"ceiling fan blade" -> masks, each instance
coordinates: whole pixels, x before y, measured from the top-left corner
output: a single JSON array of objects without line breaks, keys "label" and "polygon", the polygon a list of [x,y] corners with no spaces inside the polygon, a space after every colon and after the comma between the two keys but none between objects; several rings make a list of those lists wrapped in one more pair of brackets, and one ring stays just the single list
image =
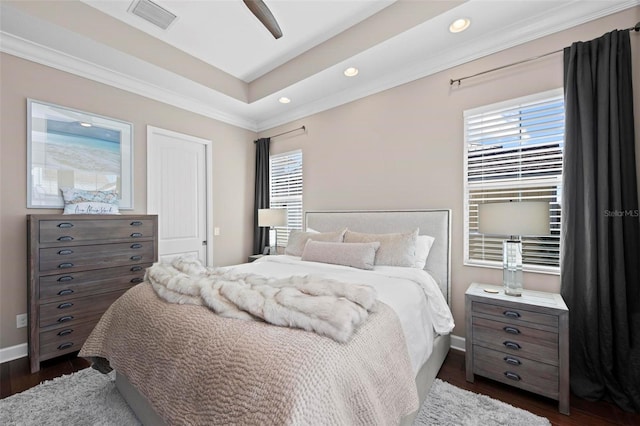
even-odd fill
[{"label": "ceiling fan blade", "polygon": [[276,40],[282,37],[282,32],[276,20],[271,12],[265,3],[261,0],[242,0],[248,8],[267,29],[273,35]]}]

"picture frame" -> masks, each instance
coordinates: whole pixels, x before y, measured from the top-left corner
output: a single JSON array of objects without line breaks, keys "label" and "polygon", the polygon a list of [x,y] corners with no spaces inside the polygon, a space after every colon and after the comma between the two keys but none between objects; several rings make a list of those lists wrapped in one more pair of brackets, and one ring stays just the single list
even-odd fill
[{"label": "picture frame", "polygon": [[27,208],[64,208],[60,187],[72,187],[90,191],[98,190],[107,191],[116,190],[119,196],[118,207],[124,210],[133,209],[133,123],[32,99],[27,99]]}]

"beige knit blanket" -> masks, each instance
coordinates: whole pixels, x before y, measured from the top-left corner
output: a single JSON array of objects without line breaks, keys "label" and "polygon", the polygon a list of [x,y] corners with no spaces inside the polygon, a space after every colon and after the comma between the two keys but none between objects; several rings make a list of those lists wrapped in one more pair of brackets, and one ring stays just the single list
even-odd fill
[{"label": "beige knit blanket", "polygon": [[148,400],[159,415],[172,425],[392,425],[418,407],[417,391],[400,323],[393,311],[382,303],[356,331],[348,343],[341,343],[308,331],[275,326],[262,322],[224,318],[211,312],[204,306],[171,304],[159,299],[149,283],[143,283],[128,291],[109,308],[88,338],[79,355],[97,361],[109,360],[110,366],[125,376]]}]

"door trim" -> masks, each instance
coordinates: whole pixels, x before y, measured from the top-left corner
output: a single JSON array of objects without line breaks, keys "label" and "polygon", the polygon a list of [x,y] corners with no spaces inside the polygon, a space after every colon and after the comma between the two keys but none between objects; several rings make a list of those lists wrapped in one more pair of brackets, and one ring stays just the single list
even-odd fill
[{"label": "door trim", "polygon": [[[207,211],[205,216],[206,230],[206,239],[207,243],[206,250],[206,258],[207,266],[213,266],[213,243],[214,239],[213,224],[213,163],[213,141],[181,133],[153,126],[147,125],[147,162],[148,160],[149,145],[153,143],[154,135],[161,135],[189,140],[191,142],[202,144],[205,148],[205,175],[206,207]],[[151,179],[150,173],[150,169],[147,164],[147,189],[148,183]],[[149,209],[149,191],[147,191],[147,213],[150,214]]]}]

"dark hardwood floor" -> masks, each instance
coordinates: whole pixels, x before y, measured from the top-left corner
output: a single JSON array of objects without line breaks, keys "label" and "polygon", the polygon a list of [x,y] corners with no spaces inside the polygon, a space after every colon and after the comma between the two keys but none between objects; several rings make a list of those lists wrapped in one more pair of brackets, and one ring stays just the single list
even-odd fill
[{"label": "dark hardwood floor", "polygon": [[[590,402],[571,395],[571,415],[567,416],[559,413],[557,409],[557,402],[528,392],[513,388],[504,384],[480,377],[476,377],[474,384],[465,381],[465,372],[464,353],[456,350],[451,350],[438,375],[439,378],[461,388],[477,393],[481,393],[549,419],[552,425],[569,425],[573,426],[600,425],[640,425],[640,414],[626,413],[613,404],[602,401],[598,402]],[[75,353],[57,359],[43,362],[39,373],[29,374],[28,358],[24,358],[1,364],[0,369],[0,399],[31,388],[43,381],[74,372],[89,366],[88,361],[76,357]]]}]

